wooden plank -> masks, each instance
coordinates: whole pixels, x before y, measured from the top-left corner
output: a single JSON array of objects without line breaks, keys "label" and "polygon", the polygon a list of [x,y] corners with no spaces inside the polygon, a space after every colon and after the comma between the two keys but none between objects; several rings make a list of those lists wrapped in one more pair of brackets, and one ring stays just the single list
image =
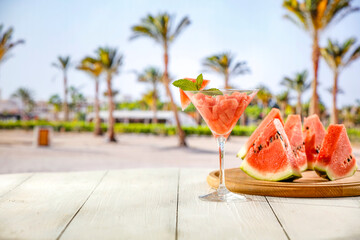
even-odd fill
[{"label": "wooden plank", "polygon": [[161,239],[174,239],[176,230],[176,213],[177,201],[178,169],[134,169],[132,170],[110,171],[68,227],[59,239]]},{"label": "wooden plank", "polygon": [[275,239],[287,239],[286,235],[269,205],[264,197],[260,196],[249,196],[254,200],[249,202],[231,203],[227,203],[205,202],[198,199],[199,195],[207,193],[210,190],[206,182],[206,178],[210,170],[199,170],[181,169],[180,173],[179,188],[178,219],[178,239]]},{"label": "wooden plank", "polygon": [[10,192],[14,189],[20,185],[25,181],[29,179],[33,174],[31,173],[27,173],[23,174],[6,174],[0,175],[0,198],[6,194]]},{"label": "wooden plank", "polygon": [[271,202],[280,203],[287,204],[285,203],[294,204],[316,205],[317,205],[333,207],[347,207],[360,208],[360,197],[350,197],[328,198],[292,198],[270,197],[265,197],[269,200],[270,204]]},{"label": "wooden plank", "polygon": [[290,238],[295,240],[298,239],[360,239],[360,208],[330,206],[312,205],[272,202],[270,204]]},{"label": "wooden plank", "polygon": [[62,231],[86,200],[102,178],[106,172],[75,172],[73,173],[42,173],[36,174],[18,187],[0,199],[0,239],[55,239]]}]

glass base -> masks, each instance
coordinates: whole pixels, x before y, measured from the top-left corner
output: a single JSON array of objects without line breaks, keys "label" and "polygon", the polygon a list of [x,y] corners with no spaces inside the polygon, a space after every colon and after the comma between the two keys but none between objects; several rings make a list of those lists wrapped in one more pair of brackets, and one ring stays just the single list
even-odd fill
[{"label": "glass base", "polygon": [[239,194],[236,194],[231,192],[226,188],[218,188],[217,191],[205,195],[199,196],[199,199],[204,201],[221,202],[242,202],[251,201],[251,199]]}]

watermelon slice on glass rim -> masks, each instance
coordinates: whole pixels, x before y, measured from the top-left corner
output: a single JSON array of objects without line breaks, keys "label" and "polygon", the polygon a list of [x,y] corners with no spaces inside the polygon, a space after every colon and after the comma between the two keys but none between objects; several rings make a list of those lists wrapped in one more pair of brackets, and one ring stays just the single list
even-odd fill
[{"label": "watermelon slice on glass rim", "polygon": [[[181,88],[179,88],[180,95],[180,99],[183,112],[189,105],[190,105],[191,101],[189,98]],[[203,81],[199,90],[202,90],[209,84],[210,80],[207,80],[203,79]],[[196,81],[196,79],[192,78],[183,78],[190,81],[191,81],[195,83]]]}]

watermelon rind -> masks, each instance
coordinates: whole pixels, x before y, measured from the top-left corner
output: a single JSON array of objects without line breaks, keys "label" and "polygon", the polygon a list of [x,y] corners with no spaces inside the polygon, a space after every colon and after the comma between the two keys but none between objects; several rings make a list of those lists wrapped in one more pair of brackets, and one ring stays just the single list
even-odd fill
[{"label": "watermelon rind", "polygon": [[332,173],[331,169],[328,168],[326,171],[326,175],[328,179],[333,180],[331,181],[343,178],[349,177],[354,175],[357,169],[357,164],[355,164],[352,171],[348,171],[351,172],[350,174],[342,177],[336,177],[335,174]]},{"label": "watermelon rind", "polygon": [[258,180],[275,181],[280,181],[293,180],[302,177],[301,173],[297,171],[294,171],[290,166],[284,170],[276,173],[269,173],[265,175],[261,173],[252,167],[245,161],[243,161],[240,167],[240,169],[246,173],[248,175]]},{"label": "watermelon rind", "polygon": [[319,176],[323,178],[325,178],[329,179],[328,175],[327,177],[326,169],[320,167],[320,166],[316,166],[315,165],[314,170],[317,174]]},{"label": "watermelon rind", "polygon": [[238,153],[237,153],[236,157],[239,158],[244,159],[246,157],[247,151],[245,147],[246,146],[242,146]]}]

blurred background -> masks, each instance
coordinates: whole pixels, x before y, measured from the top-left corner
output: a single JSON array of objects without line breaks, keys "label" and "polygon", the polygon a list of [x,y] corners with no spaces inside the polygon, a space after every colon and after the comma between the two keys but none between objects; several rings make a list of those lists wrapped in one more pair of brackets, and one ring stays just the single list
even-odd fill
[{"label": "blurred background", "polygon": [[[260,90],[235,127],[227,145],[228,167],[241,165],[235,158],[236,153],[264,116],[274,107],[280,109],[285,119],[290,114],[300,114],[303,118],[317,113],[326,127],[331,123],[343,123],[347,128],[356,156],[360,159],[360,10],[360,0],[331,0],[225,1],[206,0],[194,1],[38,1],[20,1],[0,0],[0,173],[42,171],[63,171],[143,167],[218,167],[216,144],[208,128],[192,104],[182,113],[180,106],[179,91],[170,82],[185,77],[196,78],[200,73],[211,81],[208,87],[248,89],[259,88]],[[41,129],[49,130],[49,147],[39,147],[38,137],[45,133]]]}]

